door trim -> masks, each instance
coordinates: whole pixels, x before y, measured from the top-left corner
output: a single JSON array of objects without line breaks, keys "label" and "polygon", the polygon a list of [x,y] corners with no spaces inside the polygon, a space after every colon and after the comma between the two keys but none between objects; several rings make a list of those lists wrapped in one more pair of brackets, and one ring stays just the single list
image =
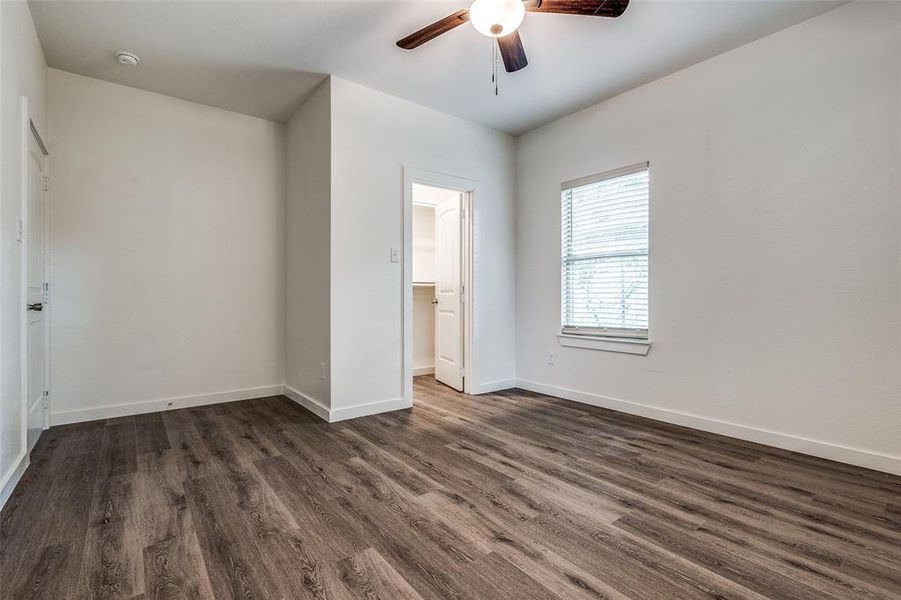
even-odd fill
[{"label": "door trim", "polygon": [[480,187],[477,181],[426,170],[403,166],[403,230],[402,323],[402,387],[404,400],[412,406],[413,400],[412,267],[412,231],[413,183],[442,188],[461,193],[463,198],[464,227],[461,243],[463,266],[464,304],[463,335],[464,394],[478,388],[473,335],[475,319],[474,301],[475,284],[473,231],[474,211],[480,196]]}]

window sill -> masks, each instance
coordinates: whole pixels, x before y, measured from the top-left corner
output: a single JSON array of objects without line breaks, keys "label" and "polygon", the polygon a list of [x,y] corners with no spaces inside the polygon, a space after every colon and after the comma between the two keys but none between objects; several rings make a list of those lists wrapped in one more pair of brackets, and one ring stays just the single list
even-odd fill
[{"label": "window sill", "polygon": [[650,340],[579,335],[565,334],[562,333],[558,335],[558,341],[561,346],[595,350],[632,354],[646,356],[649,352],[651,344]]}]

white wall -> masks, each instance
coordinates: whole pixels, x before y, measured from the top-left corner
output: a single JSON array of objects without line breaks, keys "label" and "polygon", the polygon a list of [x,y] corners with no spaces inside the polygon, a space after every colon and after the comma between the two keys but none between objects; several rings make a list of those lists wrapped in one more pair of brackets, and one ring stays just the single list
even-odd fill
[{"label": "white wall", "polygon": [[[286,237],[287,256],[286,385],[326,408],[330,406],[328,367],[330,363],[330,292],[331,130],[330,81],[326,80],[299,109],[289,122],[286,129],[287,199]],[[322,362],[326,365],[323,373]]]},{"label": "white wall", "polygon": [[[414,375],[434,373],[435,358],[435,306],[432,302],[435,298],[436,291],[434,285],[414,285],[412,298],[413,344],[413,363]],[[435,208],[431,206],[414,204],[412,212],[412,274],[413,282],[435,283]],[[421,186],[414,186],[414,202],[418,199],[416,188]]]},{"label": "white wall", "polygon": [[435,210],[433,206],[414,204],[412,212],[412,277],[414,282],[435,282]]},{"label": "white wall", "polygon": [[21,275],[22,245],[16,241],[18,220],[23,217],[22,208],[23,183],[21,96],[28,96],[30,103],[31,117],[42,136],[46,137],[46,65],[27,4],[18,0],[0,2],[0,149],[0,282],[0,403],[0,507],[5,501],[24,465],[25,432],[22,420],[23,403],[20,377],[21,309]]},{"label": "white wall", "polygon": [[510,385],[515,371],[513,141],[512,137],[332,76],[332,193],[331,228],[332,277],[331,408],[402,399],[402,264],[390,262],[390,247],[402,248],[403,166],[413,167],[478,181],[482,194],[475,201],[475,306],[476,384],[482,387]]},{"label": "white wall", "polygon": [[432,302],[435,297],[435,286],[414,286],[412,295],[413,303],[412,310],[413,332],[413,362],[414,376],[433,373],[435,365],[435,306]]},{"label": "white wall", "polygon": [[[901,4],[855,2],[522,135],[518,143],[517,367],[522,386],[589,402],[901,473],[901,109]],[[559,183],[645,160],[651,164],[651,352],[647,357],[559,347]],[[547,351],[557,352],[556,366],[544,363]]]},{"label": "white wall", "polygon": [[280,392],[284,377],[284,220],[285,212],[284,127],[280,124],[51,69],[48,73],[50,126],[49,139],[53,177],[52,258],[53,262],[51,386],[53,422],[60,422],[165,408],[170,398],[189,396],[174,401],[174,406]]}]

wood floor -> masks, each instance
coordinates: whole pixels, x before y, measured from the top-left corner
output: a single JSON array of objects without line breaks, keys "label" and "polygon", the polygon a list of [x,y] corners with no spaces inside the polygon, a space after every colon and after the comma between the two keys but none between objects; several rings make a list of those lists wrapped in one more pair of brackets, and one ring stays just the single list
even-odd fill
[{"label": "wood floor", "polygon": [[0,594],[3,598],[278,599],[324,598],[411,599],[447,598],[508,599],[565,598],[617,599],[764,598],[808,599],[901,598],[901,478],[515,390],[476,398],[455,393],[427,378],[417,378],[415,409],[327,425],[282,396],[52,428],[41,438],[30,467],[0,516]]}]

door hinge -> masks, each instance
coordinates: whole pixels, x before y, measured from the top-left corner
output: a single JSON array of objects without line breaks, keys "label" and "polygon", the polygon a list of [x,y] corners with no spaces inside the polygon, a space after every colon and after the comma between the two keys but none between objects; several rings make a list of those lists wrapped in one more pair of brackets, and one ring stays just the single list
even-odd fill
[{"label": "door hinge", "polygon": [[49,390],[45,390],[43,393],[43,401],[42,401],[44,410],[49,408]]},{"label": "door hinge", "polygon": [[45,305],[49,304],[49,283],[44,281],[43,286],[43,304],[46,304]]},{"label": "door hinge", "polygon": [[50,178],[48,176],[44,176],[43,179],[43,185],[42,187],[43,191],[49,191],[50,182]]}]

